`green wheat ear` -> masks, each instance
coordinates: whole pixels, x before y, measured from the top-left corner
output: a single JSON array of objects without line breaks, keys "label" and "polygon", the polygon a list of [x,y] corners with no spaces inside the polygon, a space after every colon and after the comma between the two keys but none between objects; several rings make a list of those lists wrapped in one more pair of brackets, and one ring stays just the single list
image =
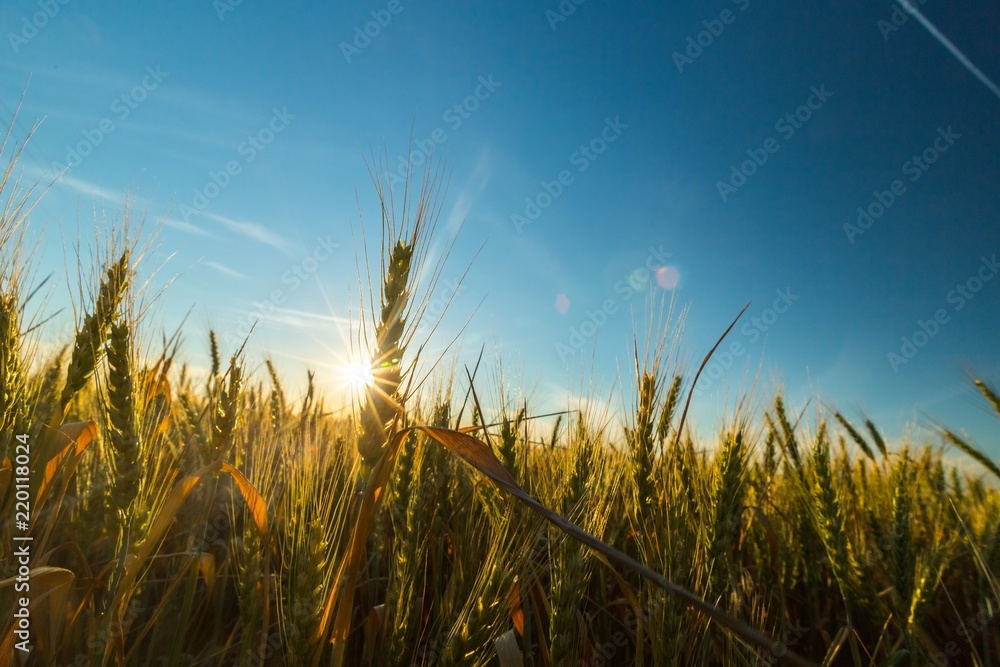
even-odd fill
[{"label": "green wheat ear", "polygon": [[140,479],[140,466],[139,459],[140,443],[137,428],[136,401],[132,355],[132,338],[129,324],[123,319],[111,325],[107,352],[108,370],[108,395],[107,406],[109,427],[108,440],[111,446],[113,477],[113,496],[115,505],[122,520],[127,521],[131,514],[131,508],[138,491]]},{"label": "green wheat ear", "polygon": [[58,415],[60,419],[64,417],[69,404],[79,391],[85,386],[103,355],[109,328],[128,287],[130,266],[130,252],[125,250],[118,261],[107,268],[101,283],[93,312],[86,315],[83,323],[77,332],[67,373],[67,379],[60,397],[62,414]]},{"label": "green wheat ear", "polygon": [[7,292],[0,293],[0,462],[6,457],[9,444],[17,433],[23,431],[26,408],[26,386],[21,357],[20,328],[20,306],[16,285]]},{"label": "green wheat ear", "polygon": [[372,370],[375,385],[368,393],[365,409],[361,415],[358,450],[366,466],[371,466],[378,460],[388,439],[388,432],[398,412],[398,390],[401,379],[401,364],[404,351],[401,341],[405,325],[404,316],[409,300],[408,282],[410,278],[413,253],[413,244],[399,239],[391,251],[382,290],[380,319],[376,331],[376,349],[373,355]]},{"label": "green wheat ear", "polygon": [[[363,466],[362,474],[366,477],[380,457],[402,414],[406,398],[402,383],[407,372],[403,366],[404,358],[410,367],[417,362],[422,345],[407,357],[407,349],[412,331],[426,308],[426,297],[415,300],[415,266],[419,267],[426,256],[426,242],[433,233],[444,192],[439,190],[437,170],[427,167],[415,201],[410,200],[414,190],[409,173],[404,186],[401,219],[396,218],[392,191],[377,173],[378,159],[370,170],[380,204],[382,220],[382,254],[378,319],[374,323],[374,349],[370,350],[373,386],[368,389],[358,420],[356,442]],[[425,289],[432,289],[438,274],[439,267],[431,270]]]},{"label": "green wheat ear", "polygon": [[224,459],[229,455],[240,412],[240,399],[243,382],[243,369],[238,355],[234,354],[231,358],[227,374],[228,382],[220,383],[221,390],[214,410],[210,448],[212,459]]}]

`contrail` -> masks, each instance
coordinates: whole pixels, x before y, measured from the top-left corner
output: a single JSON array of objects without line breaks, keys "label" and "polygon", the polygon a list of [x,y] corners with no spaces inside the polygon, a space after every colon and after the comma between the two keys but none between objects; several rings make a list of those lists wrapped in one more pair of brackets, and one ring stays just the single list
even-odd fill
[{"label": "contrail", "polygon": [[909,13],[917,18],[927,31],[946,47],[964,67],[980,80],[994,95],[1000,99],[1000,88],[995,84],[980,70],[945,36],[908,0],[896,0],[900,5]]}]

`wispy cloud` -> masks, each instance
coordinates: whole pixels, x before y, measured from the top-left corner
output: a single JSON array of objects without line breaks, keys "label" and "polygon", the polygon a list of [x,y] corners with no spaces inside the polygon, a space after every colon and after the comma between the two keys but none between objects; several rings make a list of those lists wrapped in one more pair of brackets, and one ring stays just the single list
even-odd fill
[{"label": "wispy cloud", "polygon": [[450,236],[454,236],[467,217],[474,203],[485,189],[490,179],[492,171],[492,160],[489,147],[482,150],[463,188],[456,198],[447,218],[446,226]]},{"label": "wispy cloud", "polygon": [[[149,202],[145,199],[119,190],[114,190],[93,182],[64,173],[55,180],[51,186],[55,189],[62,189],[71,191],[75,193],[121,205],[127,200],[137,207],[147,207]],[[186,221],[168,217],[163,219],[163,225],[188,233],[201,236],[211,236],[205,229]],[[52,172],[28,168],[25,172],[36,172],[43,178],[52,178]]]},{"label": "wispy cloud", "polygon": [[242,273],[217,262],[211,261],[206,261],[205,265],[225,275],[245,280],[250,278],[246,274]]},{"label": "wispy cloud", "polygon": [[[480,153],[476,163],[448,213],[445,224],[449,239],[453,239],[466,219],[470,210],[485,189],[490,179],[492,168],[492,161],[489,149],[485,147]],[[434,239],[428,250],[423,263],[418,270],[417,282],[419,283],[427,279],[437,266],[438,259],[447,246],[447,242],[442,239]]]},{"label": "wispy cloud", "polygon": [[161,92],[160,97],[163,101],[184,110],[195,112],[201,116],[212,115],[233,123],[250,123],[254,121],[254,116],[247,111],[249,104],[246,100],[234,100],[220,97],[214,92],[206,92],[191,88],[187,88],[177,85],[172,85]]},{"label": "wispy cloud", "polygon": [[237,220],[216,214],[202,212],[201,215],[219,223],[231,231],[252,240],[275,248],[286,254],[292,254],[294,244],[288,239],[255,222]]},{"label": "wispy cloud", "polygon": [[205,236],[212,236],[205,230],[189,222],[172,218],[167,218],[163,221],[165,225],[190,234]]},{"label": "wispy cloud", "polygon": [[276,308],[274,312],[267,318],[267,322],[280,325],[286,325],[298,328],[328,327],[332,324],[343,325],[351,325],[351,320],[348,318],[327,314],[284,308]]},{"label": "wispy cloud", "polygon": [[[113,97],[131,88],[145,74],[144,70],[147,65],[156,66],[156,61],[130,64],[127,68],[113,69],[90,66],[76,67],[64,63],[59,67],[42,67],[14,62],[4,62],[4,69],[22,75],[26,80],[30,75],[33,87],[57,89],[64,93],[82,89],[91,93],[95,90],[104,90]],[[157,92],[157,99],[182,111],[191,112],[200,116],[210,115],[235,123],[253,123],[254,117],[247,109],[249,105],[246,100],[219,97],[217,91],[201,90],[172,83]]]},{"label": "wispy cloud", "polygon": [[35,85],[44,85],[50,82],[58,85],[62,90],[67,86],[89,89],[105,89],[109,91],[114,91],[130,85],[131,79],[124,73],[117,71],[92,67],[76,67],[64,64],[59,67],[42,67],[9,61],[4,63],[4,69],[30,76]]},{"label": "wispy cloud", "polygon": [[[65,188],[78,193],[116,203],[123,203],[126,195],[118,190],[113,190],[92,182],[72,176],[68,174],[64,174],[57,179],[53,185],[54,188]],[[136,199],[132,196],[130,199]]]}]

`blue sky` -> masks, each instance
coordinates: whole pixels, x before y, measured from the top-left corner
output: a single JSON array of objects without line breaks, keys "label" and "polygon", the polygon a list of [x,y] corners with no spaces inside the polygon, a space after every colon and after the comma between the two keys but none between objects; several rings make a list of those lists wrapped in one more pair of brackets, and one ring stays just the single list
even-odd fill
[{"label": "blue sky", "polygon": [[[164,221],[158,282],[176,278],[157,306],[162,327],[175,326],[190,309],[186,353],[203,364],[206,330],[214,328],[230,341],[262,311],[251,345],[257,360],[270,353],[295,378],[308,366],[330,387],[345,351],[344,332],[358,302],[354,238],[377,211],[364,156],[384,148],[393,171],[402,163],[412,134],[416,167],[427,148],[451,170],[435,250],[462,226],[436,298],[439,305],[481,247],[439,333],[442,344],[476,310],[461,342],[462,360],[498,343],[512,372],[536,398],[538,411],[560,408],[586,368],[607,390],[620,366],[628,370],[632,322],[649,318],[645,303],[665,297],[688,309],[679,357],[693,367],[747,301],[750,307],[706,375],[695,406],[700,424],[714,424],[736,391],[760,372],[762,390],[781,384],[799,407],[812,395],[856,418],[862,408],[893,436],[928,415],[968,430],[994,455],[1000,454],[996,427],[969,391],[969,369],[998,384],[1000,209],[1000,99],[925,29],[893,3],[828,3],[821,7],[725,0],[667,8],[658,3],[551,2],[448,7],[404,0],[329,7],[323,3],[189,2],[149,5],[16,0],[4,3],[0,100],[5,123],[31,76],[15,135],[45,117],[21,165],[30,181],[69,162],[71,166],[37,206],[30,230],[46,251],[38,272],[65,275],[61,245],[89,227],[96,206],[115,214],[123,191],[133,191],[152,223]],[[991,79],[1000,78],[1000,7],[978,0],[957,7],[927,0],[920,11]]]}]

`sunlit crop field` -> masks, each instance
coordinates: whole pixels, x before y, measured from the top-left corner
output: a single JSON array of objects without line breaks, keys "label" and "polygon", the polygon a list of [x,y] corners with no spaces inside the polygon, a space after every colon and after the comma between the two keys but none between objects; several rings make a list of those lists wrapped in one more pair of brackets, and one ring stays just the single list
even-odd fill
[{"label": "sunlit crop field", "polygon": [[[181,333],[160,338],[160,325],[149,313],[141,243],[120,221],[101,240],[95,265],[80,267],[86,292],[77,306],[74,335],[48,353],[39,345],[34,329],[48,316],[32,268],[31,196],[6,171],[0,241],[0,664],[50,665],[763,665],[777,662],[850,665],[999,664],[1000,469],[973,444],[944,426],[931,442],[886,443],[876,424],[817,405],[789,405],[781,394],[739,404],[711,440],[699,439],[685,419],[699,369],[678,366],[669,334],[637,339],[628,408],[615,415],[573,409],[544,422],[518,388],[484,386],[476,370],[416,372],[423,341],[411,335],[423,313],[416,268],[424,258],[436,213],[434,180],[417,189],[409,216],[387,218],[367,232],[382,241],[358,350],[372,360],[354,371],[361,395],[352,414],[333,411],[311,377],[305,397],[288,398],[274,363],[224,346],[215,335],[200,341],[213,360],[207,375],[195,373],[178,352]],[[984,403],[1000,417],[996,388],[975,380]]]}]

